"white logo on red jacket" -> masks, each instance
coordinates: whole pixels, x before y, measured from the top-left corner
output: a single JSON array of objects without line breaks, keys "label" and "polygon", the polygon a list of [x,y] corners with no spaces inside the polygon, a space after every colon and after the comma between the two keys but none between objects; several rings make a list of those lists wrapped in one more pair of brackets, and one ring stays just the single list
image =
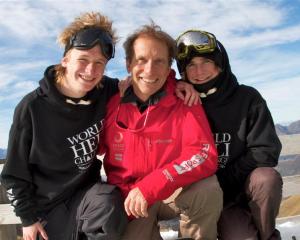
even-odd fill
[{"label": "white logo on red jacket", "polygon": [[121,132],[117,132],[115,136],[114,137],[114,141],[117,143],[119,143],[123,141],[123,134]]},{"label": "white logo on red jacket", "polygon": [[175,164],[174,167],[177,172],[179,175],[184,173],[190,171],[200,165],[206,160],[208,156],[209,144],[203,144],[202,150],[201,153],[194,155],[189,160],[185,160],[181,163],[179,164]]},{"label": "white logo on red jacket", "polygon": [[123,159],[124,143],[122,143],[124,139],[123,135],[124,134],[120,132],[116,132],[116,134],[114,136],[114,143],[112,145],[112,149],[114,153],[114,159],[117,161],[122,161]]}]

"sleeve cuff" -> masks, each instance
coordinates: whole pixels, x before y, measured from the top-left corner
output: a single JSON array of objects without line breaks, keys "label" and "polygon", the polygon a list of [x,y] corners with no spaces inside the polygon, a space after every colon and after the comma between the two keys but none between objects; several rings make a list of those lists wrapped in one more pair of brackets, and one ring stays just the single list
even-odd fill
[{"label": "sleeve cuff", "polygon": [[31,225],[37,222],[38,222],[38,218],[33,216],[31,217],[20,217],[21,221],[23,227],[26,227]]}]

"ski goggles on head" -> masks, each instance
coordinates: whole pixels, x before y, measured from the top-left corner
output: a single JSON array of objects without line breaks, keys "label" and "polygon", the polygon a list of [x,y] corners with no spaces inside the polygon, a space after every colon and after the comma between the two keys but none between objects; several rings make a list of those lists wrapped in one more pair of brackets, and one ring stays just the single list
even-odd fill
[{"label": "ski goggles on head", "polygon": [[197,30],[188,30],[179,36],[176,41],[177,51],[177,59],[182,60],[189,56],[191,50],[193,50],[200,54],[213,52],[218,46],[217,45],[216,37],[212,34],[208,32]]},{"label": "ski goggles on head", "polygon": [[90,27],[92,28],[85,28],[81,30],[71,37],[69,42],[66,46],[64,56],[71,48],[82,49],[89,49],[93,47],[97,44],[99,44],[102,51],[102,53],[107,60],[109,60],[114,57],[115,50],[115,46],[112,39],[111,35],[107,32],[95,27]]}]

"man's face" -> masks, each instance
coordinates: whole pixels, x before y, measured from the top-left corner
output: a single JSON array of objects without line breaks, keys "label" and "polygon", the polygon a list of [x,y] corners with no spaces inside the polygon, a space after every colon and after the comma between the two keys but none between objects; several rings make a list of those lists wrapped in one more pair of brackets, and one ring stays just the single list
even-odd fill
[{"label": "man's face", "polygon": [[207,58],[201,57],[194,57],[191,61],[186,67],[186,71],[188,80],[192,83],[195,84],[203,84],[215,78],[220,72],[220,70],[215,63],[211,60]]},{"label": "man's face", "polygon": [[153,38],[145,36],[143,36],[136,39],[134,43],[133,48],[134,53],[132,58],[130,62],[127,62],[127,66],[128,72],[130,72],[133,80],[132,83],[135,94],[142,100],[145,101],[153,94],[159,90],[164,84],[170,71],[170,68],[168,58],[168,49],[165,43]]},{"label": "man's face", "polygon": [[62,66],[66,68],[65,78],[61,84],[61,87],[64,94],[70,97],[80,98],[84,96],[87,92],[91,90],[99,83],[102,78],[107,61],[107,60],[102,54],[100,46],[96,44],[93,48],[85,50],[79,50],[74,48],[70,50],[67,54],[62,60]]}]

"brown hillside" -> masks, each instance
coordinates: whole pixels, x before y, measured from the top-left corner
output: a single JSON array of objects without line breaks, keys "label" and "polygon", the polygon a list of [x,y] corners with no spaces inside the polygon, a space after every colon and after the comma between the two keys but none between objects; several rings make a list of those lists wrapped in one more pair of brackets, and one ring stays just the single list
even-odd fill
[{"label": "brown hillside", "polygon": [[294,134],[292,135],[283,135],[279,136],[279,138],[282,144],[282,148],[281,155],[287,155],[300,154],[300,147],[299,149],[300,141],[300,134]]},{"label": "brown hillside", "polygon": [[286,217],[291,216],[300,215],[300,195],[294,195],[282,200],[278,217]]}]

